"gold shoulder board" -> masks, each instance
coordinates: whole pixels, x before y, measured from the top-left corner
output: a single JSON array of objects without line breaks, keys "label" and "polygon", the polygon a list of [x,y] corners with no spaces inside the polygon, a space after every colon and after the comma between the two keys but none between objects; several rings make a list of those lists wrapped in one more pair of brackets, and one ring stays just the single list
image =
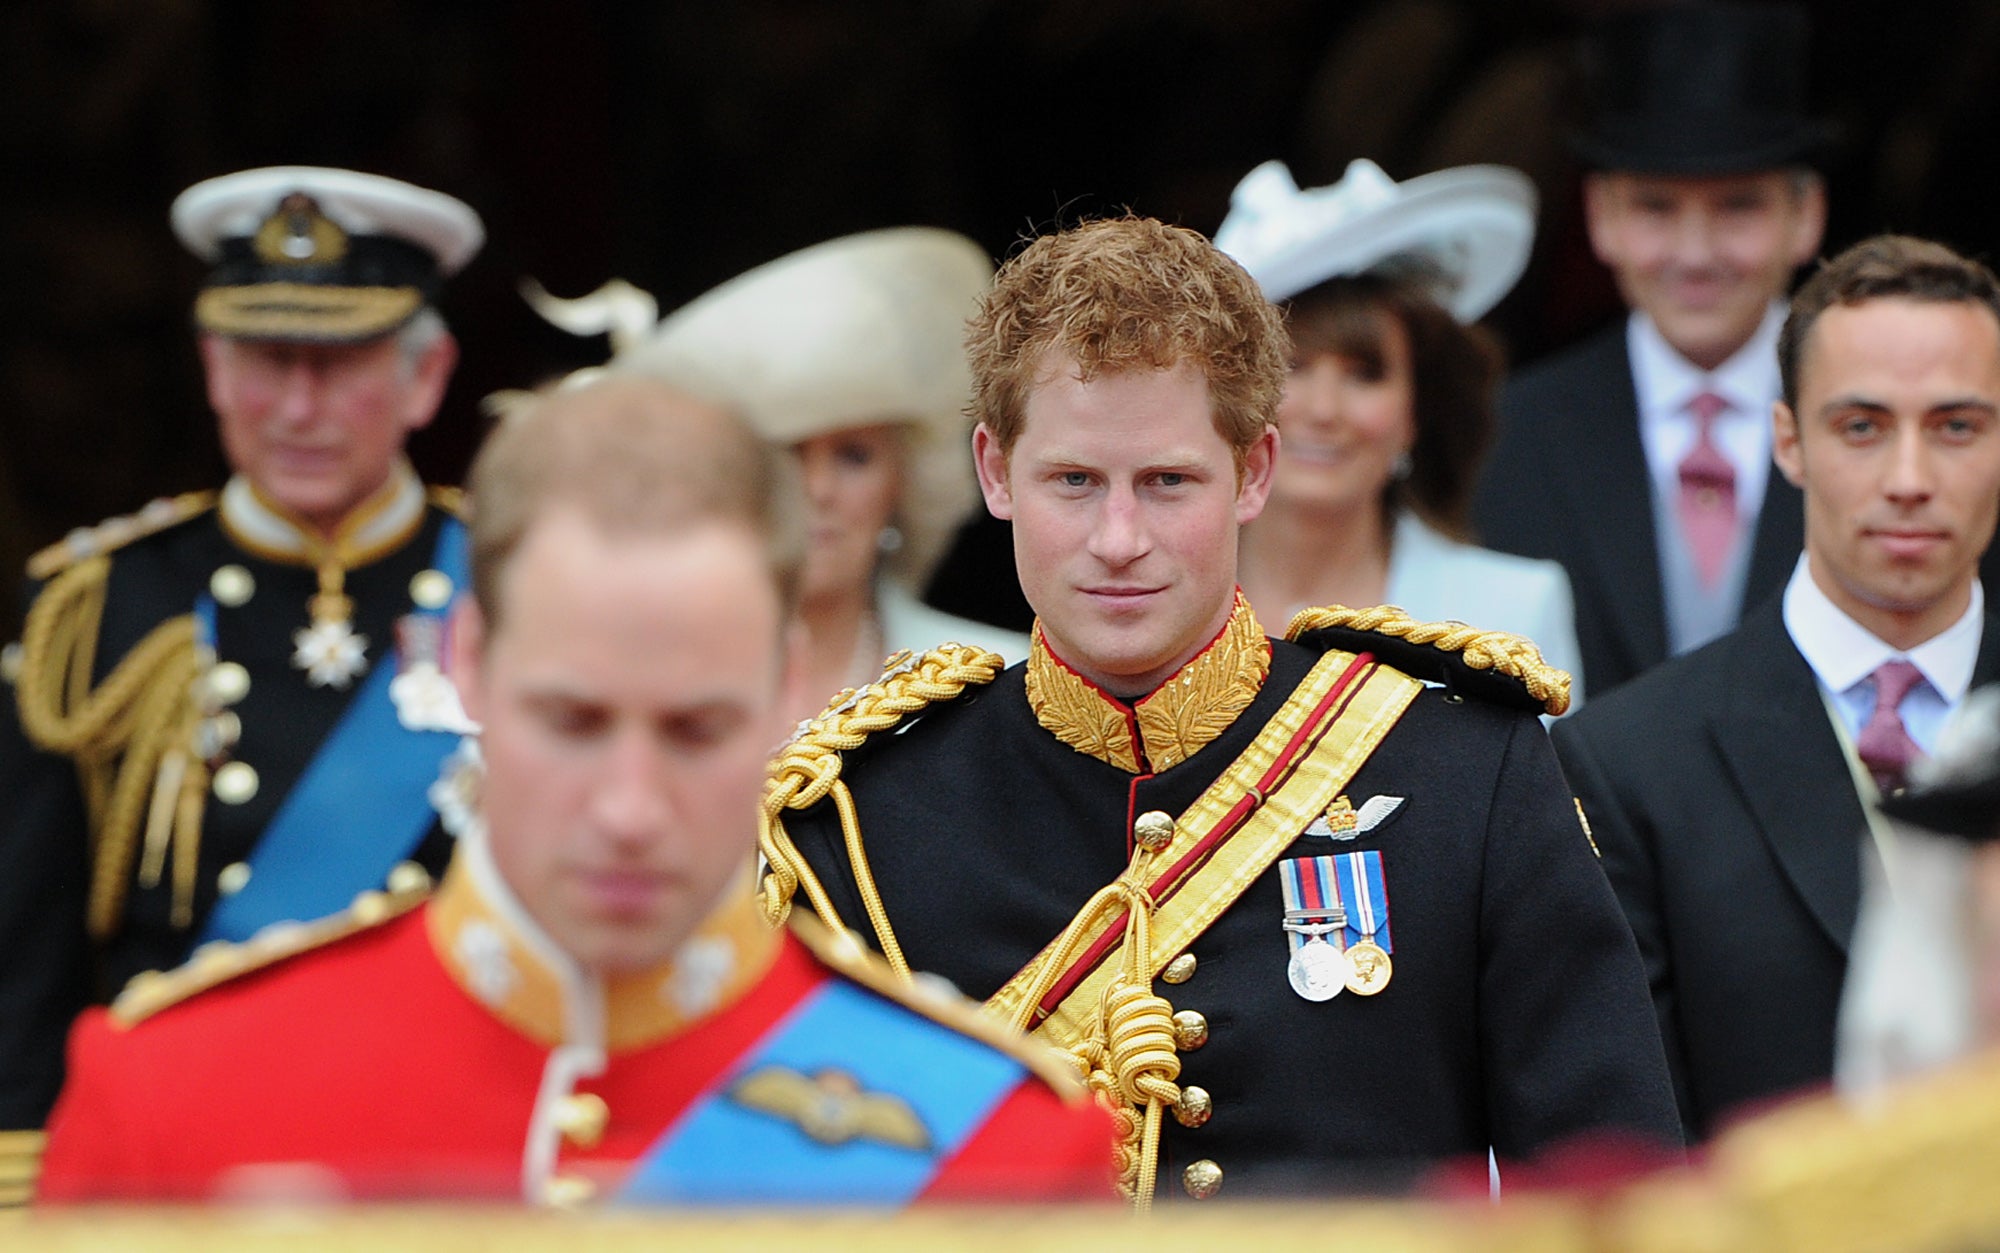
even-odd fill
[{"label": "gold shoulder board", "polygon": [[271,924],[244,942],[213,941],[196,949],[186,963],[170,971],[148,971],[135,976],[112,1003],[109,1013],[116,1024],[127,1029],[174,1005],[221,984],[390,921],[414,909],[431,895],[427,884],[361,893],[345,911],[311,922],[280,922]]},{"label": "gold shoulder board", "polygon": [[187,521],[213,507],[217,498],[215,491],[201,491],[154,499],[136,513],[112,517],[92,527],[77,528],[62,540],[35,553],[27,564],[27,575],[38,581],[48,579],[80,561],[117,550],[139,539]]},{"label": "gold shoulder board", "polygon": [[[1488,682],[1465,684],[1467,690],[1512,704],[1516,693],[1553,717],[1569,709],[1571,675],[1545,662],[1536,644],[1524,637],[1504,632],[1483,630],[1458,621],[1419,622],[1393,604],[1358,609],[1332,605],[1301,610],[1289,623],[1284,638],[1295,641],[1312,632],[1331,630],[1338,636],[1373,635],[1395,643],[1380,658],[1420,679],[1438,680],[1454,688],[1453,678],[1468,672]],[[1368,641],[1337,637],[1337,646],[1352,651],[1368,651]],[[1495,685],[1493,679],[1512,681]]]}]

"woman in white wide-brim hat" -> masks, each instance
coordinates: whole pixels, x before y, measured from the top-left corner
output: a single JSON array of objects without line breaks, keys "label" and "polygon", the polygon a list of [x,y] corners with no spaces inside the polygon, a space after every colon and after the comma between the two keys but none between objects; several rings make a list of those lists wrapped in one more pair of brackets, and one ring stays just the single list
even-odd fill
[{"label": "woman in white wide-brim hat", "polygon": [[867,232],[821,243],[755,268],[707,292],[652,326],[652,299],[620,283],[573,302],[531,293],[530,300],[552,323],[580,333],[613,330],[614,354],[605,371],[640,371],[736,410],[767,439],[796,451],[809,510],[810,544],[801,582],[799,614],[807,635],[808,696],[802,714],[815,713],[835,691],[878,678],[886,655],[954,642],[988,647],[1012,663],[1027,655],[1025,636],[932,610],[917,597],[977,498],[969,450],[969,375],[962,342],[964,324],[992,275],[992,262],[976,243],[948,230],[910,227]]},{"label": "woman in white wide-brim hat", "polygon": [[1535,195],[1525,175],[1496,165],[1460,167],[1397,183],[1366,160],[1354,162],[1335,186],[1301,191],[1282,162],[1267,162],[1242,179],[1214,242],[1244,265],[1270,299],[1287,307],[1296,356],[1279,414],[1280,454],[1268,505],[1242,537],[1240,583],[1262,620],[1277,630],[1305,606],[1396,604],[1420,620],[1456,620],[1530,637],[1552,663],[1580,676],[1569,582],[1559,564],[1492,552],[1471,544],[1467,517],[1476,476],[1494,432],[1493,400],[1502,364],[1497,346],[1472,323],[1510,290],[1526,263],[1534,231]]}]

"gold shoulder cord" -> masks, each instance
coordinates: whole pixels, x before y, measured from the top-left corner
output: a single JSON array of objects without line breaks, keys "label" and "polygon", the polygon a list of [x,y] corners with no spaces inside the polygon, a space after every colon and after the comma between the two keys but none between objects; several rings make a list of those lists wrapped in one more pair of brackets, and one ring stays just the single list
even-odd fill
[{"label": "gold shoulder cord", "polygon": [[[40,748],[72,757],[79,769],[93,841],[93,868],[88,911],[89,932],[100,940],[114,932],[123,907],[143,820],[148,827],[149,864],[153,845],[164,855],[166,833],[173,835],[176,922],[191,915],[202,804],[208,781],[206,766],[187,752],[197,713],[190,691],[199,671],[195,627],[191,614],[159,623],[93,691],[91,684],[110,561],[98,555],[69,566],[47,584],[30,609],[24,627],[17,694],[24,733]],[[158,865],[150,864],[151,876],[157,882]]]},{"label": "gold shoulder cord", "polygon": [[841,779],[842,753],[859,747],[872,735],[894,728],[907,716],[932,703],[955,699],[966,687],[989,683],[1005,664],[1001,656],[973,646],[947,644],[919,656],[904,652],[889,658],[882,679],[861,689],[839,693],[826,711],[804,726],[770,764],[760,807],[758,843],[770,868],[760,888],[760,901],[767,920],[775,927],[786,922],[795,893],[802,888],[820,919],[837,933],[847,929],[821,884],[784,829],[781,818],[786,809],[805,810],[832,794],[857,886],[883,956],[900,978],[908,979],[911,971],[896,941],[867,858],[850,790]]},{"label": "gold shoulder cord", "polygon": [[1286,628],[1285,639],[1296,641],[1302,633],[1327,628],[1344,628],[1372,632],[1457,653],[1470,669],[1494,671],[1521,681],[1530,695],[1541,703],[1549,716],[1560,716],[1569,709],[1571,677],[1565,670],[1546,664],[1537,646],[1525,637],[1504,632],[1483,630],[1455,621],[1421,622],[1392,604],[1359,609],[1334,605],[1304,609],[1295,615]]}]

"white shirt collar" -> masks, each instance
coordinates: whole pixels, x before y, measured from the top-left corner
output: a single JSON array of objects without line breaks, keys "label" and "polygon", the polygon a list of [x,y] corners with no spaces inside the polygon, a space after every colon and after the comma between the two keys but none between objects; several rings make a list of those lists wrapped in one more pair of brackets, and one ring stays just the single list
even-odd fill
[{"label": "white shirt collar", "polygon": [[1806,556],[1802,553],[1784,592],[1783,613],[1786,630],[1824,687],[1835,694],[1849,690],[1887,661],[1906,656],[1948,704],[1955,707],[1969,690],[1983,632],[1983,588],[1975,578],[1966,612],[1943,631],[1906,652],[1893,648],[1856,622],[1829,599],[1810,574]]},{"label": "white shirt collar", "polygon": [[1786,314],[1783,305],[1774,302],[1750,340],[1714,371],[1702,371],[1670,347],[1649,317],[1635,311],[1628,320],[1627,343],[1638,409],[1640,433],[1656,500],[1672,500],[1678,490],[1678,466],[1694,445],[1698,433],[1687,406],[1691,398],[1705,391],[1714,392],[1730,402],[1713,426],[1715,444],[1735,469],[1738,516],[1747,522],[1760,512],[1771,471],[1771,407],[1781,391],[1775,345]]},{"label": "white shirt collar", "polygon": [[[426,499],[425,488],[407,459],[398,459],[383,487],[351,513],[336,542],[338,555],[350,566],[364,564],[404,541],[422,521]],[[218,506],[224,528],[239,544],[272,560],[310,562],[323,547],[305,534],[299,523],[273,507],[244,474],[233,475],[223,488]]]},{"label": "white shirt collar", "polygon": [[1628,350],[1642,417],[1682,415],[1693,396],[1710,391],[1730,401],[1729,415],[1754,415],[1761,425],[1768,426],[1769,411],[1781,388],[1775,347],[1787,312],[1783,303],[1773,302],[1751,338],[1715,370],[1706,372],[1687,360],[1665,340],[1651,318],[1635,310],[1628,320]]}]

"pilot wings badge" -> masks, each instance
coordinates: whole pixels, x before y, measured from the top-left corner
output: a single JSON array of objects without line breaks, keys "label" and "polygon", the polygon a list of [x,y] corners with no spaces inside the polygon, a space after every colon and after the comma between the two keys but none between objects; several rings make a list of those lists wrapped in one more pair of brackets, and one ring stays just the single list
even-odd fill
[{"label": "pilot wings badge", "polygon": [[823,1069],[810,1076],[776,1065],[758,1069],[731,1084],[727,1096],[739,1105],[792,1122],[813,1140],[833,1147],[860,1139],[927,1153],[932,1149],[932,1138],[914,1109],[905,1100],[892,1094],[865,1091],[852,1075],[835,1069]]}]

